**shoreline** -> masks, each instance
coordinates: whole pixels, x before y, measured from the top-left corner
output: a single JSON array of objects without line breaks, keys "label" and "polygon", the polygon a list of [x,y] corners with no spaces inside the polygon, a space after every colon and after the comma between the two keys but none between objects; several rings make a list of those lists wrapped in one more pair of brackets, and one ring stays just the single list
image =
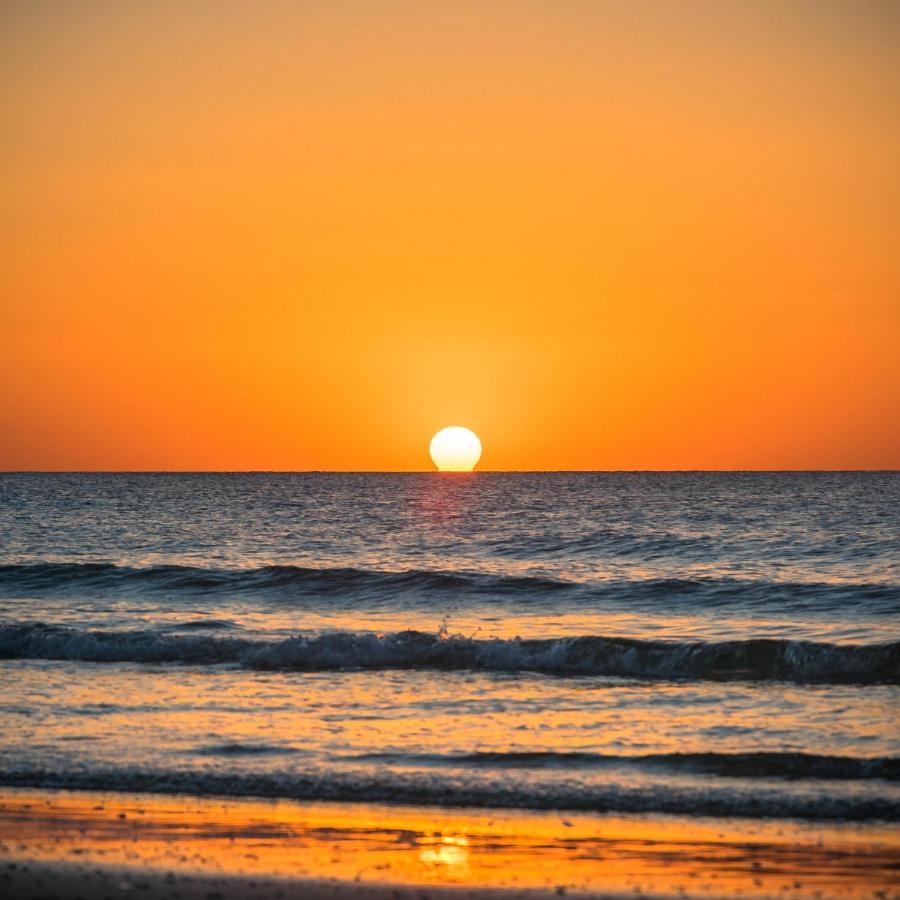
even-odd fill
[{"label": "shoreline", "polygon": [[[337,880],[247,876],[175,873],[149,869],[42,862],[31,866],[0,870],[0,887],[4,896],[16,900],[77,900],[134,896],[163,900],[558,900],[565,892],[526,888],[512,889],[450,885],[371,884]],[[588,892],[577,894],[581,900],[624,900],[637,895]],[[669,900],[677,895],[653,895],[660,900]]]},{"label": "shoreline", "polygon": [[804,823],[787,820],[718,820],[658,815],[598,815],[409,807],[18,788],[0,788],[0,894],[14,898],[119,897],[137,891],[145,898],[231,898],[304,896],[316,900],[458,898],[549,898],[569,894],[586,897],[656,896],[732,897],[736,896],[831,897],[899,896],[900,832],[887,824]]}]

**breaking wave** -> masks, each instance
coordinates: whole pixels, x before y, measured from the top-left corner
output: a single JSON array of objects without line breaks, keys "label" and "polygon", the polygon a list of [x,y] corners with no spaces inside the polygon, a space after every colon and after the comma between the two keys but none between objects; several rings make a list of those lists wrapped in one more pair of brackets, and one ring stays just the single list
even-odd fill
[{"label": "breaking wave", "polygon": [[383,803],[416,806],[549,809],[589,812],[658,813],[740,817],[859,821],[900,821],[900,802],[893,793],[835,791],[819,794],[791,791],[776,782],[701,784],[656,782],[633,785],[612,783],[548,782],[506,779],[455,781],[414,772],[304,771],[169,770],[144,767],[113,767],[61,769],[22,766],[0,769],[0,785],[216,796],[249,796],[323,801]]},{"label": "breaking wave", "polygon": [[448,754],[378,753],[357,755],[350,759],[414,766],[469,767],[507,769],[569,769],[630,767],[738,778],[776,778],[832,780],[871,780],[900,781],[900,757],[882,757],[868,758],[788,752],[682,753],[663,753],[636,755],[619,755],[588,752],[520,751],[504,752],[483,751],[470,753]]},{"label": "breaking wave", "polygon": [[62,660],[102,663],[230,664],[257,670],[317,671],[410,669],[494,671],[675,680],[734,680],[864,684],[900,684],[900,641],[861,646],[778,639],[748,639],[715,642],[644,640],[589,635],[539,639],[485,639],[410,631],[385,634],[362,632],[336,632],[269,641],[196,634],[168,634],[150,630],[110,631],[76,629],[41,623],[0,625],[0,658]]}]

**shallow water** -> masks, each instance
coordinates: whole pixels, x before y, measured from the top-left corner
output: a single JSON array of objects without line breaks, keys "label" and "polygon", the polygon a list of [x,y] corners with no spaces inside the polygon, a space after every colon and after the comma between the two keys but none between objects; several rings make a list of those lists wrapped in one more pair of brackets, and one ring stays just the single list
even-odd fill
[{"label": "shallow water", "polygon": [[898,834],[890,826],[687,817],[423,808],[419,806],[318,803],[0,788],[0,881],[10,897],[106,897],[131,892],[144,897],[247,898],[318,897],[403,900],[481,898],[517,900],[571,896],[606,900],[629,897],[793,898],[797,899],[893,897],[897,886]]},{"label": "shallow water", "polygon": [[635,811],[866,821],[900,819],[900,475],[887,473],[481,474],[473,475],[0,475],[0,783],[523,808]]}]

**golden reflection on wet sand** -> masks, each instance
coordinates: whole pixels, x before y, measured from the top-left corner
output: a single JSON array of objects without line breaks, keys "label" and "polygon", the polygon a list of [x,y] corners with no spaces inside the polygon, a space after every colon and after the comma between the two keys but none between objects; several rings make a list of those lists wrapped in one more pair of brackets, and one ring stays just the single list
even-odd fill
[{"label": "golden reflection on wet sand", "polygon": [[87,866],[128,866],[168,873],[198,872],[229,876],[334,879],[374,884],[432,885],[652,894],[686,893],[695,896],[869,897],[897,895],[900,839],[896,829],[874,825],[826,827],[793,823],[658,817],[478,812],[374,806],[186,798],[166,796],[6,789],[0,792],[0,856],[4,861],[75,862]]}]

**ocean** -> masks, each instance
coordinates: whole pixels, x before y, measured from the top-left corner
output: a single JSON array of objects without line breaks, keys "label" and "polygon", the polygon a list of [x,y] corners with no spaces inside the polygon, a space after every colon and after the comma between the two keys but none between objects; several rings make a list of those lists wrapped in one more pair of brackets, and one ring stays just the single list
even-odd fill
[{"label": "ocean", "polygon": [[838,822],[896,822],[900,812],[900,473],[46,474],[0,474],[0,781],[1,785],[482,808],[722,816]]}]

